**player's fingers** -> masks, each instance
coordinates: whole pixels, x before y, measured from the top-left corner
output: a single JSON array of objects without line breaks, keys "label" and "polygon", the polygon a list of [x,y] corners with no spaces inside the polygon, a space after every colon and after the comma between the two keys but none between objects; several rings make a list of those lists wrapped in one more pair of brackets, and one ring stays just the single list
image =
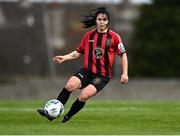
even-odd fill
[{"label": "player's fingers", "polygon": [[53,61],[58,62],[58,58],[53,58]]},{"label": "player's fingers", "polygon": [[56,56],[52,59],[56,60],[54,59],[60,59],[64,57],[60,55],[58,56]]},{"label": "player's fingers", "polygon": [[59,57],[57,56],[56,56],[52,59],[54,60]]},{"label": "player's fingers", "polygon": [[53,58],[53,61],[58,62],[56,63],[60,63],[63,59],[62,56],[57,56]]},{"label": "player's fingers", "polygon": [[122,80],[121,79],[121,84],[125,84],[126,83]]},{"label": "player's fingers", "polygon": [[121,84],[127,84],[128,83],[128,79],[126,78],[121,78]]},{"label": "player's fingers", "polygon": [[65,61],[63,60],[65,59],[61,58],[56,60],[58,64],[59,63],[63,63]]}]

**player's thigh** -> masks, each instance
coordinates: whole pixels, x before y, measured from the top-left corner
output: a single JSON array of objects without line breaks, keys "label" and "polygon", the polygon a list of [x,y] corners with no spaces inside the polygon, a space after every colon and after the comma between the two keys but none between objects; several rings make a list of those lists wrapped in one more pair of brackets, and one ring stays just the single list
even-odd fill
[{"label": "player's thigh", "polygon": [[110,79],[107,77],[95,76],[89,83],[91,84],[96,88],[97,92],[101,91],[108,83]]},{"label": "player's thigh", "polygon": [[81,93],[80,92],[79,100],[81,101],[85,101],[92,97],[93,96],[97,93],[97,89],[93,86],[95,85],[90,84],[84,88],[83,89]]},{"label": "player's thigh", "polygon": [[81,82],[79,78],[75,76],[72,76],[68,81],[65,86],[66,89],[72,92],[73,91],[77,89],[81,88],[82,84],[81,86]]}]

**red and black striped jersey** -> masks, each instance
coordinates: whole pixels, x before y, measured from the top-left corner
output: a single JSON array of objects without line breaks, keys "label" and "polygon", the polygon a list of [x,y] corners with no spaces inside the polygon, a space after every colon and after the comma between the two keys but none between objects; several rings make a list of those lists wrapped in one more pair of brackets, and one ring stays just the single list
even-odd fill
[{"label": "red and black striped jersey", "polygon": [[110,79],[112,76],[112,67],[114,60],[115,54],[122,55],[124,52],[125,54],[125,49],[123,45],[122,41],[119,35],[113,31],[108,29],[107,33],[100,33],[96,30],[92,30],[86,33],[83,38],[78,48],[77,47],[77,52],[84,54],[84,68],[89,70],[93,73],[98,74],[104,76],[108,76]]}]

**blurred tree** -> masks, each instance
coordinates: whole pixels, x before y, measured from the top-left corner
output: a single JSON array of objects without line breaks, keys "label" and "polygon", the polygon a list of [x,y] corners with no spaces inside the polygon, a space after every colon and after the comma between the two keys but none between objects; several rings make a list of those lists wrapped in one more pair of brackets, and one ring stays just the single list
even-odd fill
[{"label": "blurred tree", "polygon": [[154,0],[152,5],[143,5],[140,8],[140,17],[135,22],[135,26],[134,36],[132,39],[131,46],[129,47],[130,63],[130,75],[137,77],[180,77],[180,20],[180,0]]}]

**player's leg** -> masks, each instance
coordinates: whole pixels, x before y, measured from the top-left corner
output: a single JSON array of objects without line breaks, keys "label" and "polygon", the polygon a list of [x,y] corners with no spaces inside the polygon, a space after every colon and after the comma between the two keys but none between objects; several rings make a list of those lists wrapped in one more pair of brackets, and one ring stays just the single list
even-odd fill
[{"label": "player's leg", "polygon": [[65,115],[63,121],[62,119],[62,123],[64,123],[68,121],[69,119],[83,108],[87,100],[93,96],[97,93],[97,90],[93,85],[89,84],[88,86],[84,88],[80,95],[72,105],[68,113]]},{"label": "player's leg", "polygon": [[72,92],[79,88],[81,88],[81,82],[79,78],[75,76],[72,76],[69,80],[65,86],[59,94],[57,98],[57,100],[59,100],[64,106],[66,104],[67,100],[68,100],[71,93]]},{"label": "player's leg", "polygon": [[104,88],[106,86],[110,79],[107,77],[103,77],[99,76],[101,77],[95,77],[91,79],[89,83],[90,83],[89,85],[84,88],[79,97],[72,105],[69,111],[64,117],[64,119],[60,122],[64,123],[66,122],[73,116],[83,108],[87,100],[93,96],[98,92]]},{"label": "player's leg", "polygon": [[82,88],[86,86],[87,86],[88,83],[90,79],[89,80],[90,73],[86,70],[82,68],[82,69],[79,70],[75,75],[71,77],[69,81],[68,81],[66,85],[60,93],[57,99],[62,102],[63,105],[65,105],[71,93],[72,92],[77,89]]},{"label": "player's leg", "polygon": [[[64,105],[65,105],[71,93],[72,92],[78,88],[82,87],[81,86],[81,82],[79,78],[75,76],[72,76],[67,83],[58,96],[57,100],[58,100]],[[53,118],[49,116],[48,115],[44,109],[39,109],[37,110],[40,115],[47,118],[47,119],[51,121],[55,119],[56,118]]]},{"label": "player's leg", "polygon": [[[71,77],[65,86],[59,94],[57,98],[57,100],[61,101],[62,104],[65,105],[67,101],[68,100],[71,93],[72,92],[79,88],[86,86],[89,80],[89,77],[90,73],[84,69],[80,69],[75,75]],[[51,121],[54,119],[53,117],[53,119],[48,117],[48,116],[44,110],[45,109],[40,109],[36,110],[38,111],[40,115],[45,117]]]}]

